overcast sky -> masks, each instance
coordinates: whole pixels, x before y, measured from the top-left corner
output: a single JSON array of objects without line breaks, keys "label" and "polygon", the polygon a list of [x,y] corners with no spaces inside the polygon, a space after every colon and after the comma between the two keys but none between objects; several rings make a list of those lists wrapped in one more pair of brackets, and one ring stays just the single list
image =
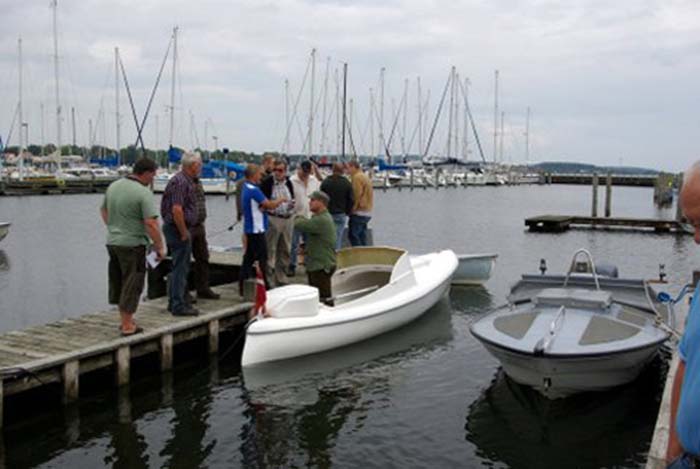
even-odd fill
[{"label": "overcast sky", "polygon": [[[391,0],[377,1],[288,0],[58,0],[60,91],[63,109],[62,142],[72,142],[70,108],[75,107],[78,144],[87,144],[90,119],[95,126],[95,141],[115,146],[114,47],[119,46],[139,119],[143,114],[174,27],[178,25],[179,85],[176,91],[175,144],[186,147],[215,145],[248,151],[281,150],[285,139],[285,79],[289,79],[291,104],[297,99],[312,48],[316,48],[314,152],[336,150],[336,121],[329,110],[335,107],[335,70],[348,62],[348,97],[353,99],[353,141],[359,152],[377,151],[378,129],[373,128],[375,144],[370,146],[369,89],[374,87],[378,109],[380,68],[385,67],[384,128],[388,138],[392,124],[392,108],[399,108],[406,78],[409,82],[406,146],[413,136],[411,153],[418,153],[416,79],[421,76],[423,99],[430,89],[429,120],[431,126],[451,67],[470,80],[469,101],[486,158],[493,159],[494,103],[494,69],[500,72],[499,103],[504,115],[504,160],[524,162],[526,109],[530,106],[530,161],[554,160],[633,165],[680,171],[700,155],[698,149],[700,101],[700,3],[696,0],[561,1],[527,0],[471,1]],[[30,142],[41,141],[41,103],[45,104],[44,141],[56,142],[56,106],[53,76],[52,11],[47,0],[0,0],[3,22],[0,32],[0,135],[6,140],[18,98],[17,38],[22,35],[24,60],[24,120],[28,123]],[[167,63],[145,131],[145,144],[150,147],[168,145],[171,62]],[[310,102],[308,77],[291,130],[290,151],[301,154],[308,125]],[[135,127],[123,83],[120,100],[123,146],[134,141]],[[429,153],[446,153],[448,111],[444,108]],[[402,116],[394,138],[392,152],[401,153]],[[468,138],[470,160],[480,158],[472,132]],[[330,61],[327,100],[323,99],[327,57]],[[464,108],[460,107],[459,152],[463,151],[462,128]],[[326,140],[322,139],[324,100],[326,104]]]}]

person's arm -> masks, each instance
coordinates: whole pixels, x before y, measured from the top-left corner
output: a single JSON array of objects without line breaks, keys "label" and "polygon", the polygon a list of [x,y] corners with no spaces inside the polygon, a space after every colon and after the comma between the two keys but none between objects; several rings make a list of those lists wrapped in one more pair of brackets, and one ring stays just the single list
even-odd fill
[{"label": "person's arm", "polygon": [[106,207],[102,206],[100,210],[101,217],[105,225],[109,224],[108,223],[108,212],[106,208]]},{"label": "person's arm", "polygon": [[261,208],[265,209],[266,210],[273,210],[283,203],[287,201],[287,198],[281,197],[283,198],[276,199],[274,200],[266,199],[261,202],[260,203]]},{"label": "person's arm", "polygon": [[351,183],[353,195],[354,201],[353,199],[352,211],[357,211],[359,208],[359,201],[361,200],[362,196],[363,187],[359,177],[356,177],[352,179]]},{"label": "person's arm", "polygon": [[682,454],[683,450],[676,431],[676,416],[678,409],[685,370],[685,362],[679,358],[678,365],[674,379],[671,397],[669,437],[666,455],[666,460],[669,463]]},{"label": "person's arm", "polygon": [[181,240],[183,241],[187,240],[189,236],[189,232],[187,228],[185,218],[184,211],[182,205],[174,204],[172,210],[173,220],[177,228],[180,235]]},{"label": "person's arm", "polygon": [[298,214],[294,219],[294,228],[301,232],[309,234],[320,233],[322,228],[321,221],[319,217],[312,217],[308,219]]},{"label": "person's arm", "polygon": [[319,182],[323,181],[324,179],[320,172],[319,168],[318,167],[315,163],[312,162],[312,170],[315,176]]},{"label": "person's arm", "polygon": [[161,234],[159,224],[157,218],[148,218],[144,220],[145,229],[148,235],[154,243],[154,247],[159,259],[163,259],[166,255],[164,245]]}]

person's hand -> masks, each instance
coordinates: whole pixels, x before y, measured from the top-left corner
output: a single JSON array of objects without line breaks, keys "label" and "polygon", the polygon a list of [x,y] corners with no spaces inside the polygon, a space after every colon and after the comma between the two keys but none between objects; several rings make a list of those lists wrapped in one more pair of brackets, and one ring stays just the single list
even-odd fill
[{"label": "person's hand", "polygon": [[186,232],[180,236],[181,241],[183,241],[183,242],[188,240],[190,236],[188,231],[184,231]]},{"label": "person's hand", "polygon": [[162,247],[156,249],[157,260],[160,262],[161,261],[166,257],[166,250],[164,246],[160,246]]}]

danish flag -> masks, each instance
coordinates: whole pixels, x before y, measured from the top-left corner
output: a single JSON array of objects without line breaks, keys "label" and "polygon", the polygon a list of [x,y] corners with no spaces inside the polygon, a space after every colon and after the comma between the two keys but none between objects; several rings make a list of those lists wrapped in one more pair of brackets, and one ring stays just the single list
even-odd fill
[{"label": "danish flag", "polygon": [[260,267],[259,263],[256,263],[256,280],[255,299],[255,303],[253,309],[253,313],[259,317],[266,316],[266,290],[265,283],[262,271]]}]

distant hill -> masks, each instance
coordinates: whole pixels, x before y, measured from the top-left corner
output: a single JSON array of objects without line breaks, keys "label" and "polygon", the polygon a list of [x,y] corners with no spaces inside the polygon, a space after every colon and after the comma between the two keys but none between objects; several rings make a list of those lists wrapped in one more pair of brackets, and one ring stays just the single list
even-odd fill
[{"label": "distant hill", "polygon": [[580,173],[589,174],[593,173],[604,174],[610,172],[616,174],[645,175],[657,175],[660,171],[651,169],[625,166],[599,166],[582,163],[560,162],[543,162],[531,166],[533,169],[544,172],[557,173]]}]

